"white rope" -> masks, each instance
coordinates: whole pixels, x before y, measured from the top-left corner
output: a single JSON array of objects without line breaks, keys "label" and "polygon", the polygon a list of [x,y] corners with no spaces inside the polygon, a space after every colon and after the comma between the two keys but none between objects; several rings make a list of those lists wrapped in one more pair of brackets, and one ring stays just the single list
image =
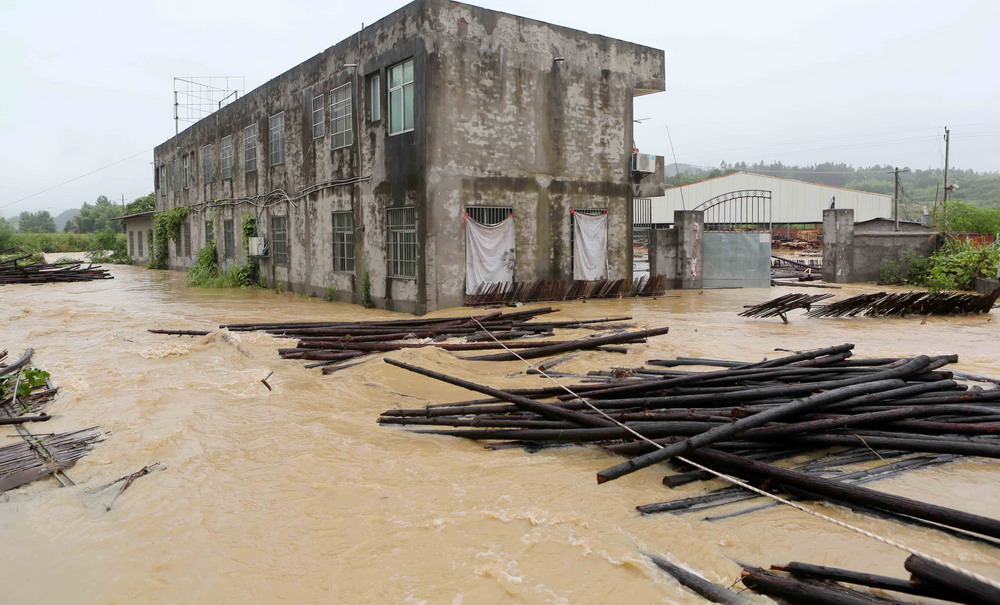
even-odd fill
[{"label": "white rope", "polygon": [[[839,520],[751,485],[739,479],[715,470],[681,456],[675,458],[733,484],[849,530],[933,562],[995,588],[1000,590],[1000,582],[963,568],[922,551]],[[536,370],[543,376],[602,416],[644,441],[659,449],[664,449],[662,445],[650,439],[609,415],[546,373],[543,365],[539,365]],[[484,327],[477,318],[473,318],[477,325],[505,349],[531,368],[532,364],[520,356],[517,352],[495,337],[492,332]]]}]

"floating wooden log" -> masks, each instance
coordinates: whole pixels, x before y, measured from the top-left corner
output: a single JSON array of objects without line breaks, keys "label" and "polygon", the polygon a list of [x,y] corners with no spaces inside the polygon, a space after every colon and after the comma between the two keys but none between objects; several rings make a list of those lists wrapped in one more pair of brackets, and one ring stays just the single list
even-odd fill
[{"label": "floating wooden log", "polygon": [[725,588],[721,587],[690,571],[672,563],[661,557],[650,554],[645,554],[656,566],[670,575],[682,585],[709,601],[726,605],[749,605],[749,601],[738,594]]},{"label": "floating wooden log", "polygon": [[541,346],[520,351],[517,356],[509,352],[466,358],[477,361],[513,361],[519,358],[528,359],[554,355],[571,351],[591,349],[606,345],[631,342],[640,339],[652,337],[669,333],[669,327],[660,328],[623,333],[600,337],[571,341],[559,344]]},{"label": "floating wooden log", "polygon": [[839,589],[832,585],[820,585],[807,583],[759,569],[750,569],[743,572],[741,580],[744,585],[758,593],[780,598],[794,604],[829,605],[888,605],[892,603],[903,605],[899,602],[864,594],[844,588]]},{"label": "floating wooden log", "polygon": [[911,582],[916,582],[932,591],[939,592],[950,595],[960,595],[963,599],[973,603],[1000,603],[1000,590],[995,587],[917,555],[911,555],[904,563],[905,569],[911,573]]},{"label": "floating wooden log", "polygon": [[802,578],[813,578],[848,583],[862,586],[949,601],[956,600],[948,595],[923,586],[916,585],[906,580],[880,575],[800,562],[793,561],[785,565],[771,565],[772,570],[783,571]]}]

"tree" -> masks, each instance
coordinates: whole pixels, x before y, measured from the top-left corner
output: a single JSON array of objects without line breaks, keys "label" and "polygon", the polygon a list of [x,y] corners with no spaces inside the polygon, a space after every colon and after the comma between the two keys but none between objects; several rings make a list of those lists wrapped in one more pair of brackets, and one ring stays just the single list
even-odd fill
[{"label": "tree", "polygon": [[0,216],[0,253],[13,247],[12,242],[14,230],[12,225],[4,217]]},{"label": "tree", "polygon": [[126,206],[125,210],[125,214],[133,214],[151,211],[155,210],[155,196],[152,192],[148,194],[137,198]]},{"label": "tree", "polygon": [[84,203],[79,213],[72,221],[68,222],[64,230],[68,232],[91,233],[109,228],[115,231],[122,231],[123,227],[119,222],[112,219],[123,214],[122,206],[112,203],[106,196],[102,195],[97,197],[96,204]]},{"label": "tree", "polygon": [[24,211],[20,213],[18,220],[18,231],[25,233],[54,233],[56,230],[54,219],[48,211],[40,211],[34,212]]}]

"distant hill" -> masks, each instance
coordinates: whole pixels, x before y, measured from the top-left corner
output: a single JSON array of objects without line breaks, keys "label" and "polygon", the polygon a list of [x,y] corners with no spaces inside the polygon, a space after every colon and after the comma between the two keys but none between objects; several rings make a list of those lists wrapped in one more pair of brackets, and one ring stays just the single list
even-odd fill
[{"label": "distant hill", "polygon": [[70,209],[63,212],[54,217],[55,226],[58,232],[62,232],[68,222],[73,220],[80,212],[79,207],[74,209]]}]

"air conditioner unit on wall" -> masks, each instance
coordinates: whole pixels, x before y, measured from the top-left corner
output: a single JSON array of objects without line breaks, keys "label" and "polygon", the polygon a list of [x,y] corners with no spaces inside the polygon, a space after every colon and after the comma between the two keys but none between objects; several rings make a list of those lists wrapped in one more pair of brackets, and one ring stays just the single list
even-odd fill
[{"label": "air conditioner unit on wall", "polygon": [[656,166],[656,155],[633,153],[632,162],[632,172],[650,174],[655,172]]},{"label": "air conditioner unit on wall", "polygon": [[248,240],[248,256],[253,257],[268,257],[268,247],[265,238],[261,237],[250,237]]}]

